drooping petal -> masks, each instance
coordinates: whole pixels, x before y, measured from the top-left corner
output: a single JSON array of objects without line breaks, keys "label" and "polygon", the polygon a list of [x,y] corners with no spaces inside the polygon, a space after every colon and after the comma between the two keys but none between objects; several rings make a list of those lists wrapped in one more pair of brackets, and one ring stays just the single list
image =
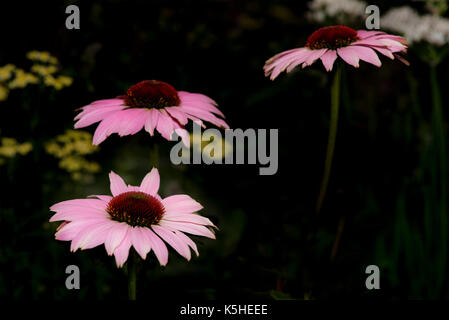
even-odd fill
[{"label": "drooping petal", "polygon": [[102,142],[110,135],[114,133],[118,132],[122,118],[121,113],[123,111],[118,111],[113,113],[101,121],[96,130],[93,137],[92,144],[94,145],[98,145]]},{"label": "drooping petal", "polygon": [[105,242],[107,231],[114,226],[114,222],[109,220],[104,221],[95,223],[96,224],[91,224],[78,233],[72,240],[71,247],[71,251],[73,252],[80,248],[83,249],[87,246],[87,248],[92,248]]},{"label": "drooping petal", "polygon": [[356,51],[350,46],[347,47],[339,48],[337,50],[338,55],[347,63],[357,68],[359,67],[359,57]]},{"label": "drooping petal", "polygon": [[75,118],[75,120],[80,119],[75,123],[74,128],[76,129],[86,127],[92,124],[100,121],[104,119],[110,115],[118,111],[122,110],[125,106],[119,106],[113,105],[115,106],[97,107],[90,112],[88,113],[82,114],[82,113]]},{"label": "drooping petal", "polygon": [[320,58],[325,68],[328,72],[332,71],[334,62],[337,58],[337,52],[334,50],[329,50],[320,57],[322,58]]},{"label": "drooping petal", "polygon": [[146,115],[148,111],[144,109],[129,109],[121,112],[122,119],[117,133],[122,137],[127,135],[131,135],[136,133],[141,130],[144,126],[146,121]]},{"label": "drooping petal", "polygon": [[373,49],[367,47],[357,46],[352,46],[350,47],[354,50],[361,60],[372,64],[378,67],[380,67],[382,64],[379,58]]},{"label": "drooping petal", "polygon": [[[273,61],[267,63],[264,68],[266,77],[271,74],[270,79],[273,80],[282,72],[286,70],[289,66],[293,65],[296,66],[302,63],[307,60],[310,56],[314,54],[314,50],[310,50],[309,48],[299,48],[285,55],[281,55],[277,57],[273,57]],[[291,71],[294,68],[290,68]]]},{"label": "drooping petal", "polygon": [[152,137],[154,134],[154,130],[157,128],[159,116],[159,111],[156,109],[152,109],[148,110],[148,115],[146,116],[145,129]]},{"label": "drooping petal", "polygon": [[141,227],[134,227],[129,230],[130,237],[132,245],[135,249],[137,253],[141,256],[141,258],[145,260],[148,253],[151,249],[151,243],[145,233],[145,228]]},{"label": "drooping petal", "polygon": [[129,238],[130,237],[125,237],[123,240],[115,250],[114,253],[115,258],[116,262],[118,268],[121,268],[127,260],[129,255],[129,251],[131,246],[131,242]]},{"label": "drooping petal", "polygon": [[167,114],[165,110],[161,110],[159,114],[159,117],[157,125],[157,131],[166,139],[170,141],[171,140],[171,136],[174,130],[174,128],[173,124],[174,120]]},{"label": "drooping petal", "polygon": [[183,241],[195,252],[196,256],[199,256],[199,253],[196,245],[194,241],[193,241],[187,236],[183,233],[177,230],[175,230],[174,233]]},{"label": "drooping petal", "polygon": [[166,242],[178,252],[178,253],[189,261],[191,257],[190,249],[189,248],[187,244],[183,241],[175,234],[173,232],[166,229],[162,227],[157,225],[153,225],[152,228],[156,234]]},{"label": "drooping petal", "polygon": [[144,234],[148,239],[151,245],[151,247],[157,258],[160,264],[160,265],[164,266],[167,264],[168,260],[168,251],[166,246],[162,240],[152,231],[148,228],[144,228],[143,232]]},{"label": "drooping petal", "polygon": [[320,49],[316,50],[312,50],[312,52],[304,62],[302,65],[303,68],[311,65],[324,54],[329,50],[327,49]]},{"label": "drooping petal", "polygon": [[60,229],[56,232],[55,237],[57,240],[65,241],[69,241],[73,239],[76,235],[90,225],[95,224],[105,223],[103,219],[84,219],[86,220],[82,220],[70,222],[59,228]]},{"label": "drooping petal", "polygon": [[127,235],[127,234],[129,227],[126,223],[120,222],[122,223],[117,223],[109,230],[105,240],[105,247],[108,254],[111,255],[113,254],[115,250],[120,244]]}]

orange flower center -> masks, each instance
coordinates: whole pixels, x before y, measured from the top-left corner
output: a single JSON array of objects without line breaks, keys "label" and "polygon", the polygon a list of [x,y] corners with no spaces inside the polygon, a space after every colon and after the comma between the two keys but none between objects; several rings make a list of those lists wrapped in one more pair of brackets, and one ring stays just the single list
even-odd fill
[{"label": "orange flower center", "polygon": [[155,108],[160,109],[172,106],[177,106],[181,103],[177,92],[175,88],[169,84],[158,80],[145,80],[131,86],[127,91],[126,95],[119,97],[124,99],[126,105],[133,108]]},{"label": "orange flower center", "polygon": [[353,29],[345,26],[338,25],[336,26],[331,26],[323,27],[317,30],[309,36],[306,43],[306,47],[315,50],[322,49],[326,48],[334,50],[338,48],[345,47],[358,40],[357,32]]},{"label": "orange flower center", "polygon": [[113,198],[109,203],[106,210],[113,220],[126,223],[132,226],[150,227],[151,225],[156,224],[160,221],[164,214],[165,210],[161,202],[153,196],[142,192],[125,192]]}]

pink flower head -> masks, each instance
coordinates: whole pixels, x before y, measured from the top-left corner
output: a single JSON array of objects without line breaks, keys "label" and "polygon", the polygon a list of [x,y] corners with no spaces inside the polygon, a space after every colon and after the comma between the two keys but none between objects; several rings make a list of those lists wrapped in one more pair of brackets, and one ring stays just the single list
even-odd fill
[{"label": "pink flower head", "polygon": [[191,256],[191,248],[198,256],[198,251],[196,245],[185,233],[216,239],[210,227],[215,228],[214,224],[208,219],[195,213],[202,208],[200,204],[187,195],[175,195],[162,199],[158,194],[160,179],[158,169],[154,168],[145,177],[139,186],[126,185],[122,178],[113,172],[110,173],[110,188],[113,196],[103,195],[91,196],[97,198],[68,200],[53,205],[50,210],[56,212],[49,221],[63,221],[55,235],[56,240],[71,241],[71,251],[89,249],[104,244],[108,255],[114,255],[118,267],[122,267],[127,260],[131,245],[144,260],[152,249],[160,264],[166,266],[168,259],[167,243],[182,256],[190,261]]},{"label": "pink flower head", "polygon": [[82,112],[75,117],[75,129],[82,128],[101,121],[96,130],[93,139],[93,145],[98,145],[113,133],[117,133],[121,136],[131,135],[137,133],[143,128],[153,136],[155,129],[166,139],[170,141],[174,131],[181,137],[185,145],[189,146],[189,136],[184,127],[190,119],[202,125],[202,120],[207,121],[219,127],[229,128],[226,122],[217,116],[224,118],[223,114],[217,107],[215,101],[202,94],[179,91],[169,84],[161,81],[153,80],[144,80],[130,87],[125,94],[114,99],[99,100],[81,108]]},{"label": "pink flower head", "polygon": [[264,66],[265,76],[269,76],[272,81],[283,71],[291,72],[299,64],[303,68],[311,65],[320,58],[324,66],[327,71],[331,71],[334,63],[338,56],[347,63],[357,68],[359,67],[359,60],[365,61],[378,67],[382,66],[376,51],[392,59],[396,56],[398,59],[407,64],[409,63],[396,53],[405,53],[407,50],[407,42],[403,37],[386,34],[385,32],[377,31],[355,30],[345,26],[338,25],[334,26],[322,27],[311,34],[307,40],[305,47],[293,49],[277,54],[268,60]]}]

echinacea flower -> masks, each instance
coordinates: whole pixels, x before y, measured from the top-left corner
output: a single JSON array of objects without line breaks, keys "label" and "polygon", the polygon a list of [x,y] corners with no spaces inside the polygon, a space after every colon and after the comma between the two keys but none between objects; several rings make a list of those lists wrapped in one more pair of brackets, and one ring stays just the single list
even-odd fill
[{"label": "echinacea flower", "polygon": [[189,134],[184,128],[189,119],[201,124],[206,121],[223,128],[229,128],[226,122],[217,116],[224,118],[223,113],[216,107],[216,103],[210,98],[202,94],[179,91],[169,84],[161,81],[153,80],[144,80],[130,87],[125,94],[114,99],[99,100],[81,108],[82,112],[75,117],[76,121],[75,129],[86,127],[100,121],[93,138],[93,144],[98,145],[113,133],[117,133],[121,136],[131,135],[137,133],[143,128],[153,136],[155,129],[166,139],[170,141],[174,132],[181,136],[185,145],[189,145]]},{"label": "echinacea flower", "polygon": [[106,250],[109,255],[114,255],[118,267],[122,267],[127,260],[131,245],[143,260],[152,249],[161,265],[166,265],[168,260],[167,243],[189,261],[191,257],[191,249],[198,255],[196,244],[184,233],[188,233],[215,239],[215,235],[209,227],[215,228],[214,224],[208,219],[195,213],[203,208],[200,204],[187,195],[174,195],[162,199],[158,194],[160,178],[157,168],[153,168],[145,177],[139,186],[126,185],[123,179],[112,171],[110,175],[110,188],[113,196],[103,195],[91,196],[97,198],[68,200],[53,205],[50,210],[56,212],[49,221],[63,221],[55,235],[57,240],[71,241],[71,251],[89,249],[104,244]]},{"label": "echinacea flower", "polygon": [[268,60],[264,66],[265,76],[269,76],[272,81],[283,71],[291,72],[296,66],[301,65],[303,68],[311,65],[320,58],[326,70],[332,71],[335,60],[339,57],[348,64],[358,68],[360,60],[370,63],[378,67],[382,65],[376,51],[392,59],[396,57],[405,63],[408,63],[397,53],[405,53],[407,49],[407,41],[402,37],[388,34],[381,31],[377,31],[355,30],[346,26],[338,25],[323,27],[317,30],[308,37],[305,47],[293,49],[277,54]]}]

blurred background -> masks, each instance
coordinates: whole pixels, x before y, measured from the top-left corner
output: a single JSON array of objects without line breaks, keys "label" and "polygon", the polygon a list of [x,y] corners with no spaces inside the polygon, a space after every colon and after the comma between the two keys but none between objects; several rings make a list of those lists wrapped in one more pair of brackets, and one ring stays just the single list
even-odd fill
[{"label": "blurred background", "polygon": [[[359,69],[346,65],[344,70],[339,130],[329,188],[320,216],[314,213],[323,170],[329,122],[331,72],[327,74],[319,61],[311,67],[280,76],[274,82],[264,77],[262,66],[268,58],[281,51],[304,46],[307,36],[323,25],[345,24],[356,29],[365,28],[364,1],[297,1],[293,0],[249,1],[216,0],[178,1],[127,1],[112,0],[97,2],[78,1],[2,3],[0,13],[1,46],[0,60],[0,296],[7,299],[127,299],[127,276],[106,253],[104,247],[70,253],[70,244],[53,239],[58,223],[49,223],[51,204],[94,194],[110,194],[107,174],[113,170],[136,186],[155,163],[160,168],[162,197],[185,192],[205,206],[201,213],[218,225],[217,241],[194,237],[201,255],[188,262],[171,250],[167,268],[161,268],[152,254],[140,264],[138,276],[138,299],[306,299],[433,299],[449,297],[449,269],[447,139],[449,65],[446,56],[449,40],[449,22],[446,1],[369,1],[380,8],[382,30],[406,36],[411,45],[407,57],[410,67],[382,56],[381,69],[362,62]],[[257,165],[172,165],[168,156],[173,143],[143,132],[122,138],[114,134],[97,148],[89,144],[96,126],[73,131],[75,110],[95,100],[123,95],[130,85],[146,79],[163,80],[180,90],[202,93],[217,101],[231,128],[279,128],[279,170],[275,176],[260,176]],[[81,269],[81,290],[65,289],[65,268],[72,263]],[[365,289],[365,267],[375,264],[381,269],[380,290]],[[65,8],[72,3],[80,7],[80,30],[67,30]]]}]

